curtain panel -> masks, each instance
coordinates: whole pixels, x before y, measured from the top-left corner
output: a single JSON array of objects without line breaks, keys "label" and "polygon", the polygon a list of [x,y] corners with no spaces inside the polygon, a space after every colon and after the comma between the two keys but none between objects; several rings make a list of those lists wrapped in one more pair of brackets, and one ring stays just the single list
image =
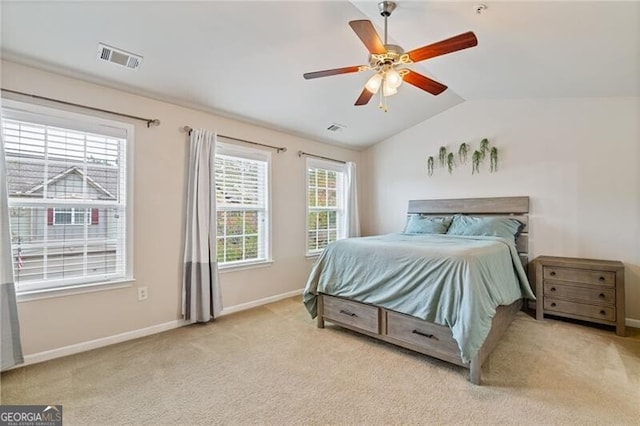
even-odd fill
[{"label": "curtain panel", "polygon": [[222,309],[222,304],[219,285],[216,246],[215,168],[215,154],[216,134],[211,131],[193,128],[190,139],[190,152],[186,214],[186,229],[184,259],[184,270],[182,294],[182,313],[185,319],[192,323],[209,321],[219,314]]},{"label": "curtain panel", "polygon": [[16,295],[13,272],[13,257],[11,247],[11,237],[9,217],[8,194],[6,168],[4,140],[0,131],[0,261],[0,371],[24,362],[21,344]]},{"label": "curtain panel", "polygon": [[347,205],[346,232],[346,237],[359,237],[361,234],[359,218],[358,203],[357,185],[356,164],[352,162],[347,162],[346,165],[346,201]]}]

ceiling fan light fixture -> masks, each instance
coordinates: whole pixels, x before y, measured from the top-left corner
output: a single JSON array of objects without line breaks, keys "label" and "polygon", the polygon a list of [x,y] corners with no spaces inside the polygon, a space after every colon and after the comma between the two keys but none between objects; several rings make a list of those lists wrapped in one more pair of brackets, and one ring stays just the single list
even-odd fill
[{"label": "ceiling fan light fixture", "polygon": [[397,93],[397,86],[394,87],[389,81],[389,80],[385,78],[384,80],[383,87],[383,95],[384,97],[388,97],[393,95]]},{"label": "ceiling fan light fixture", "polygon": [[385,83],[389,85],[391,87],[395,89],[396,89],[402,84],[403,80],[401,76],[398,72],[398,71],[393,68],[390,68],[385,74]]},{"label": "ceiling fan light fixture", "polygon": [[381,73],[376,73],[368,80],[365,86],[366,89],[370,92],[374,94],[377,93],[382,83],[383,79],[383,77]]}]

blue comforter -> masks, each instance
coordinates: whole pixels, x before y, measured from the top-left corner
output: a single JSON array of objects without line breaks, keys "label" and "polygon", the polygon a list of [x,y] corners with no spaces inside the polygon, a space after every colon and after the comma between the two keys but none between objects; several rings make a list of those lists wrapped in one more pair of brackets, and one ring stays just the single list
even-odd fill
[{"label": "blue comforter", "polygon": [[474,236],[387,234],[380,236],[344,239],[329,244],[315,263],[303,294],[303,301],[312,318],[316,316],[316,296],[318,292],[352,299],[361,302],[379,306],[449,327],[459,346],[462,360],[469,363],[488,335],[497,306],[510,304],[521,298],[535,299],[513,243],[500,237]]}]

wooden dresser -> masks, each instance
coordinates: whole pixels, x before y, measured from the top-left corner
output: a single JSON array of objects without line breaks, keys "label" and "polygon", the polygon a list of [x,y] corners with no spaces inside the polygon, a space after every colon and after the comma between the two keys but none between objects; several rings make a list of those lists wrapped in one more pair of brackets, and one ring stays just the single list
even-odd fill
[{"label": "wooden dresser", "polygon": [[540,256],[535,259],[536,307],[536,319],[542,320],[546,314],[615,326],[617,335],[625,336],[624,281],[624,266],[622,262],[602,260],[558,257]]}]

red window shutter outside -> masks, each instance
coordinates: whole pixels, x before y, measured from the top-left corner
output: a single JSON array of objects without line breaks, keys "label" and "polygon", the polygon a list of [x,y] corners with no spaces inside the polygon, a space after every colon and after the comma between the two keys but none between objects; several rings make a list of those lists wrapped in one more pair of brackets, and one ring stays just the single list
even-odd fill
[{"label": "red window shutter outside", "polygon": [[54,223],[54,213],[53,208],[48,208],[47,211],[47,224],[49,225],[53,225]]},{"label": "red window shutter outside", "polygon": [[95,208],[92,208],[91,211],[91,225],[97,225],[99,222],[99,209]]}]

